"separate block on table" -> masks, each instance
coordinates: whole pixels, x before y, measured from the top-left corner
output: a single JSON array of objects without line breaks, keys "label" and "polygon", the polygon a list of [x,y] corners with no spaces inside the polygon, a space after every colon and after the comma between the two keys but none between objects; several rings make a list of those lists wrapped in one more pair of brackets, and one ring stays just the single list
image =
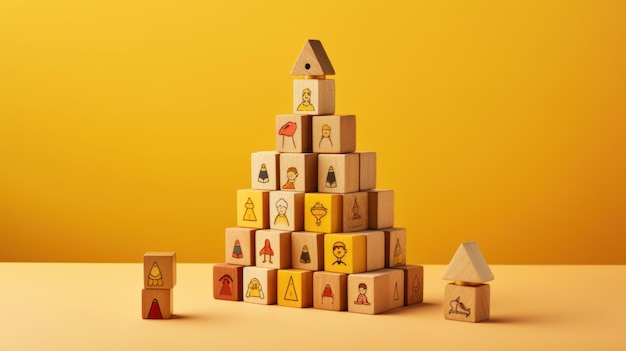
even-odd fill
[{"label": "separate block on table", "polygon": [[226,264],[217,264],[213,266],[213,295],[214,299],[241,301],[243,300],[243,270],[244,266],[240,265]]},{"label": "separate block on table", "polygon": [[392,267],[395,269],[400,269],[404,271],[404,305],[408,306],[411,305],[423,302],[423,266],[419,265],[404,265]]},{"label": "separate block on table", "polygon": [[366,238],[366,271],[373,271],[385,268],[385,235],[383,231],[375,230],[367,230],[365,231],[358,232],[358,234],[363,234]]},{"label": "separate block on table", "polygon": [[490,309],[490,284],[468,285],[458,285],[454,283],[450,283],[445,286],[444,301],[444,315],[445,319],[472,322],[478,322],[489,319]]},{"label": "separate block on table", "polygon": [[255,265],[255,235],[256,229],[252,228],[238,227],[225,228],[225,263],[242,265],[246,266]]},{"label": "separate block on table", "polygon": [[317,188],[319,192],[326,193],[344,193],[357,192],[359,189],[359,155],[355,153],[348,154],[318,154],[318,184]]},{"label": "separate block on table", "polygon": [[270,229],[264,230],[257,230],[255,236],[255,242],[257,258],[256,261],[256,266],[260,267],[280,269],[291,267],[291,231],[287,231]]},{"label": "separate block on table", "polygon": [[293,84],[293,113],[305,115],[329,115],[335,113],[335,81],[332,79],[294,79]]},{"label": "separate block on table", "polygon": [[313,304],[314,308],[337,311],[343,311],[347,310],[347,280],[348,274],[322,271],[317,271],[313,273]]},{"label": "separate block on table", "polygon": [[275,151],[263,151],[259,152],[255,152],[251,154],[251,189],[270,190],[276,190],[280,188],[280,180],[279,153]]},{"label": "separate block on table", "polygon": [[237,226],[242,227],[261,229],[269,228],[269,190],[243,189],[237,190]]},{"label": "separate block on table", "polygon": [[143,257],[144,287],[152,289],[172,289],[176,284],[176,252],[146,252]]},{"label": "separate block on table", "polygon": [[311,153],[280,153],[280,190],[289,190],[301,192],[313,192],[317,191],[318,158],[317,154]]},{"label": "separate block on table", "polygon": [[303,192],[283,191],[270,191],[270,207],[269,211],[270,221],[270,228],[273,229],[295,231],[299,231],[304,229],[304,198],[305,194]]},{"label": "separate block on table", "polygon": [[328,233],[337,232],[341,232],[343,227],[343,195],[339,194],[315,193],[305,193],[305,200],[304,212],[305,222],[305,231]]},{"label": "separate block on table", "polygon": [[390,285],[389,287],[390,276],[390,272],[383,272],[378,271],[353,274],[348,275],[348,282],[347,286],[348,292],[348,311],[352,312],[368,314],[376,314],[385,312],[390,309]]},{"label": "separate block on table", "polygon": [[368,202],[369,196],[367,192],[354,192],[350,193],[342,194],[343,198],[343,221],[342,226],[343,232],[351,232],[365,230],[369,228],[369,217]]},{"label": "separate block on table", "polygon": [[292,246],[291,250],[292,260],[292,267],[299,269],[306,269],[314,271],[319,271],[324,270],[324,233],[300,231],[298,232],[293,232],[291,236],[291,242]]},{"label": "separate block on table", "polygon": [[385,261],[386,267],[391,267],[403,265],[406,263],[406,228],[388,228],[383,230],[385,234]]},{"label": "separate block on table", "polygon": [[327,154],[350,153],[356,151],[356,116],[352,115],[333,115],[329,116],[314,116],[312,124],[312,136],[313,152]]},{"label": "separate block on table", "polygon": [[142,291],[142,319],[169,319],[173,313],[173,289],[160,289],[144,288]]},{"label": "separate block on table", "polygon": [[278,281],[277,304],[283,306],[304,308],[313,306],[312,296],[313,290],[313,272],[309,270],[295,269],[280,269],[278,272]]},{"label": "separate block on table", "polygon": [[359,171],[360,178],[359,187],[360,191],[372,190],[376,188],[376,152],[359,152],[359,161],[360,173]]},{"label": "separate block on table", "polygon": [[278,115],[276,118],[276,150],[279,152],[302,153],[312,153],[312,116],[302,115]]},{"label": "separate block on table", "polygon": [[350,274],[364,272],[367,270],[367,236],[361,233],[333,233],[324,235],[324,267],[325,271]]},{"label": "separate block on table", "polygon": [[394,190],[368,190],[369,198],[368,204],[369,214],[369,229],[380,229],[393,227],[394,221]]},{"label": "separate block on table", "polygon": [[252,303],[269,305],[276,304],[277,300],[277,269],[266,268],[262,267],[249,266],[243,268],[243,290],[244,294],[243,301]]}]

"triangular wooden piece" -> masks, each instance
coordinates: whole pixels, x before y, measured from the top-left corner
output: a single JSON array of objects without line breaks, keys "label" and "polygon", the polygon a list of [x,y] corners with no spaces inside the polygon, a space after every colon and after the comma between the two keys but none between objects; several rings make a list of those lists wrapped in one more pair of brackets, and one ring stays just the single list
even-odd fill
[{"label": "triangular wooden piece", "polygon": [[334,75],[335,72],[331,63],[320,41],[318,40],[307,40],[298,57],[291,71],[291,75],[321,76],[328,75]]},{"label": "triangular wooden piece", "polygon": [[443,279],[471,283],[481,283],[493,280],[494,277],[479,248],[476,242],[471,241],[461,244],[449,264],[443,275]]}]

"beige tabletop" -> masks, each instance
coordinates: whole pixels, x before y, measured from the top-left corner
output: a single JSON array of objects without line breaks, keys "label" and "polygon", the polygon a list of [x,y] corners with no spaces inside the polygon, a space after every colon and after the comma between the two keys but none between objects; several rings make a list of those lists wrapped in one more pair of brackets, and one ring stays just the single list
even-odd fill
[{"label": "beige tabletop", "polygon": [[211,287],[212,271],[210,264],[177,264],[178,283],[174,290],[174,318],[170,320],[142,320],[141,311],[142,264],[13,263],[0,263],[0,350],[195,350],[294,350],[450,350],[626,350],[626,266],[490,266],[496,278],[491,284],[491,320],[476,324],[444,320],[443,315],[443,289],[447,282],[440,279],[445,267],[441,265],[425,265],[424,304],[397,309],[380,315],[364,315],[352,313],[262,305],[213,299]]}]

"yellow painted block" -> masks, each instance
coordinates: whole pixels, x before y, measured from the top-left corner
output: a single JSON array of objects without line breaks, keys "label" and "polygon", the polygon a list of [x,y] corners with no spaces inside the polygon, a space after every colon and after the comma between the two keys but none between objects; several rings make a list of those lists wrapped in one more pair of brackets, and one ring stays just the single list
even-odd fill
[{"label": "yellow painted block", "polygon": [[237,226],[242,227],[261,229],[269,228],[269,190],[243,189],[237,190]]},{"label": "yellow painted block", "polygon": [[304,214],[305,220],[305,231],[328,233],[337,232],[341,232],[343,229],[342,223],[343,219],[343,196],[339,194],[311,193],[305,193],[305,200]]},{"label": "yellow painted block", "polygon": [[312,294],[313,288],[313,272],[308,270],[294,269],[284,269],[278,271],[278,305],[303,308],[313,306],[313,298]]},{"label": "yellow painted block", "polygon": [[366,235],[355,233],[333,233],[331,234],[326,234],[324,238],[324,247],[325,271],[351,274],[365,272],[367,269],[367,240]]}]

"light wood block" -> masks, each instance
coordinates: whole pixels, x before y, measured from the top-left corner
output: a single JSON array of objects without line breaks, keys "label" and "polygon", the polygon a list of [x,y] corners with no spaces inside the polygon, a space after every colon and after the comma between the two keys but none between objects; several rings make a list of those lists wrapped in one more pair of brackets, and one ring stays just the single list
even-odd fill
[{"label": "light wood block", "polygon": [[335,73],[334,69],[323,46],[319,40],[307,40],[304,45],[291,71],[291,75],[317,76],[334,75]]},{"label": "light wood block", "polygon": [[381,229],[394,227],[394,190],[378,190],[372,190],[368,191],[369,197],[368,207],[369,211],[369,229]]},{"label": "light wood block", "polygon": [[369,197],[367,192],[356,192],[352,193],[343,194],[343,224],[342,222],[343,232],[352,232],[364,230],[367,230],[369,226],[369,218],[368,201]]},{"label": "light wood block", "polygon": [[331,233],[324,236],[324,265],[325,271],[350,274],[364,272],[367,270],[367,236],[361,233]]},{"label": "light wood block", "polygon": [[255,235],[256,229],[240,227],[225,228],[225,263],[247,266],[255,265]]},{"label": "light wood block", "polygon": [[253,303],[267,305],[272,305],[277,303],[277,269],[266,268],[262,267],[254,267],[250,266],[243,269],[243,277],[244,281],[243,288],[243,301]]},{"label": "light wood block", "polygon": [[329,116],[314,116],[312,123],[312,142],[313,152],[329,154],[346,153],[353,153],[356,149],[356,115],[331,115]]},{"label": "light wood block", "polygon": [[332,79],[294,79],[293,84],[293,113],[305,115],[329,115],[335,113],[335,81]]},{"label": "light wood block", "polygon": [[470,322],[478,322],[489,319],[490,309],[490,284],[482,284],[474,286],[464,285],[458,285],[454,283],[446,284],[444,296],[444,315],[445,319]]},{"label": "light wood block", "polygon": [[372,230],[362,231],[357,234],[363,234],[366,238],[366,271],[373,271],[385,268],[385,235],[384,231]]},{"label": "light wood block", "polygon": [[318,183],[317,179],[318,169],[317,171],[318,161],[317,154],[309,153],[280,153],[280,178],[281,190],[288,190],[300,192],[316,192]]},{"label": "light wood block", "polygon": [[295,269],[282,269],[278,271],[278,283],[277,304],[283,306],[304,308],[313,306],[313,272],[309,270]]},{"label": "light wood block", "polygon": [[354,152],[349,154],[318,154],[318,191],[322,193],[340,193],[342,194],[359,191],[359,155]]},{"label": "light wood block", "polygon": [[347,285],[348,293],[348,311],[351,312],[367,314],[377,314],[387,312],[390,308],[389,302],[390,300],[390,289],[389,285],[390,277],[390,273],[377,271],[375,272],[368,272],[348,275],[348,281]]},{"label": "light wood block", "polygon": [[292,233],[291,238],[292,247],[291,251],[292,257],[292,268],[305,269],[313,271],[319,271],[324,270],[324,233],[314,232],[299,231]]},{"label": "light wood block", "polygon": [[382,273],[388,273],[388,278],[389,280],[387,284],[388,292],[388,308],[391,309],[398,308],[404,306],[405,296],[405,275],[403,270],[397,269],[387,269],[378,270],[377,272]]},{"label": "light wood block", "polygon": [[143,257],[144,287],[151,289],[172,289],[176,284],[176,252],[146,252]]},{"label": "light wood block", "polygon": [[305,205],[304,212],[305,220],[305,231],[328,233],[342,231],[343,213],[343,199],[342,195],[338,194],[310,193],[305,193]]},{"label": "light wood block", "polygon": [[251,189],[268,190],[276,190],[280,188],[280,180],[279,153],[274,151],[262,151],[258,152],[251,153]]},{"label": "light wood block", "polygon": [[256,255],[257,253],[256,266],[260,267],[280,269],[291,267],[291,231],[286,231],[270,229],[264,230],[257,230],[255,237]]},{"label": "light wood block", "polygon": [[451,280],[470,283],[483,283],[495,279],[476,242],[470,242],[462,243],[457,250],[443,275],[443,280]]},{"label": "light wood block", "polygon": [[383,230],[385,234],[385,263],[386,267],[392,267],[404,265],[406,264],[406,228],[388,228]]},{"label": "light wood block", "polygon": [[293,231],[299,231],[304,229],[304,199],[305,193],[301,192],[285,191],[270,191],[270,209],[269,213],[270,217],[270,228],[273,229]]},{"label": "light wood block", "polygon": [[173,313],[173,289],[158,289],[144,288],[142,291],[142,319],[170,319]]},{"label": "light wood block", "polygon": [[237,190],[237,226],[242,227],[261,229],[269,228],[269,190],[243,189]]},{"label": "light wood block", "polygon": [[213,266],[213,295],[214,299],[237,301],[243,301],[243,270],[244,266],[228,264],[217,264]]},{"label": "light wood block", "polygon": [[401,266],[395,266],[394,269],[400,269],[404,271],[404,305],[408,306],[411,305],[421,303],[423,302],[423,284],[424,278],[423,271],[423,266],[419,265],[403,265]]},{"label": "light wood block", "polygon": [[376,188],[376,170],[377,172],[376,163],[376,152],[359,152],[360,178],[359,188],[361,192],[362,191],[371,190]]},{"label": "light wood block", "polygon": [[322,271],[313,272],[313,308],[336,311],[347,311],[347,280],[348,274]]},{"label": "light wood block", "polygon": [[278,115],[276,118],[276,149],[278,152],[299,153],[312,153],[312,116],[302,115]]}]

